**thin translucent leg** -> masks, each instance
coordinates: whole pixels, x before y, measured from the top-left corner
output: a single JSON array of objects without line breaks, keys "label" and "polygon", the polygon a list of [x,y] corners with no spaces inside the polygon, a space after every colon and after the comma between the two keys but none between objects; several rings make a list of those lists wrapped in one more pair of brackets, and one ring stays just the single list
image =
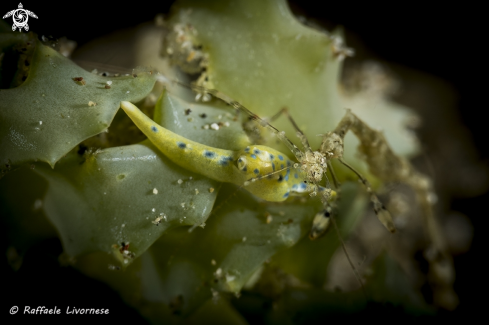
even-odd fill
[{"label": "thin translucent leg", "polygon": [[296,131],[297,135],[301,141],[304,148],[304,151],[308,151],[311,152],[312,150],[306,137],[303,132],[298,126],[295,121],[289,113],[288,109],[284,107],[282,109],[269,119],[270,122],[275,120],[281,116],[282,115],[286,115]]},{"label": "thin translucent leg", "polygon": [[370,199],[374,207],[374,211],[381,222],[392,234],[396,231],[392,218],[390,214],[386,209],[384,205],[382,204],[373,190],[370,184],[367,179],[363,177],[360,173],[342,159],[338,159],[341,163],[354,172],[363,184],[370,195]]},{"label": "thin translucent leg", "polygon": [[300,161],[303,155],[301,151],[285,136],[285,132],[281,132],[268,122],[252,112],[244,106],[238,102],[234,100],[228,96],[214,89],[207,89],[203,87],[195,85],[191,85],[191,89],[199,93],[204,93],[209,94],[215,97],[220,99],[236,109],[238,111],[242,111],[249,115],[251,119],[258,121],[262,127],[266,127],[267,128],[277,135],[277,136],[287,147],[295,155],[296,159]]}]

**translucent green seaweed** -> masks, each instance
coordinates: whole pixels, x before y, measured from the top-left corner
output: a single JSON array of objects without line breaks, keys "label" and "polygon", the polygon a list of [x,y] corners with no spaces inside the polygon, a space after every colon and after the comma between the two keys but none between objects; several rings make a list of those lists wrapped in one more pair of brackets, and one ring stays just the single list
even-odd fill
[{"label": "translucent green seaweed", "polygon": [[[206,2],[194,1],[178,1],[173,8],[172,24],[190,24],[196,32],[190,35],[196,45],[201,45],[204,53],[208,54],[207,74],[209,81],[206,86],[217,89],[230,96],[261,116],[271,116],[283,107],[289,108],[300,126],[306,134],[318,134],[333,128],[337,118],[334,111],[341,111],[337,90],[338,78],[341,62],[335,59],[331,50],[332,41],[326,34],[304,26],[293,17],[285,1],[210,1]],[[291,134],[296,134],[285,119],[273,122],[277,128]],[[310,139],[312,147],[318,147],[320,139]]]},{"label": "translucent green seaweed", "polygon": [[[251,144],[246,133],[244,132],[240,121],[235,119],[235,113],[228,106],[218,100],[208,103],[188,102],[170,93],[165,90],[159,99],[156,105],[153,120],[158,124],[173,132],[181,135],[188,139],[213,147],[230,150],[240,150]],[[214,130],[209,126],[213,123],[219,123],[221,125],[218,131]]]},{"label": "translucent green seaweed", "polygon": [[[108,79],[87,72],[54,50],[37,42],[30,46],[35,46],[33,56],[29,63],[28,78],[17,88],[0,90],[0,157],[2,169],[32,161],[45,161],[53,167],[57,161],[82,141],[107,129],[119,107],[120,100],[126,100],[136,102],[142,99],[149,93],[155,82],[154,76],[148,72],[139,73],[138,77],[130,76],[111,78],[112,83],[109,89],[104,88]],[[0,44],[11,38],[11,33],[0,34]],[[77,82],[73,78],[83,78],[83,82]],[[92,101],[96,106],[89,106]]]},{"label": "translucent green seaweed", "polygon": [[[128,259],[124,259],[126,263],[143,253],[168,228],[184,225],[199,225],[205,222],[212,208],[217,191],[210,193],[208,189],[212,187],[217,189],[220,184],[189,172],[173,164],[150,144],[146,144],[109,148],[85,160],[74,153],[61,161],[54,171],[41,165],[34,170],[48,180],[49,184],[43,206],[48,216],[58,230],[66,253],[72,256],[98,251],[110,252],[114,243],[119,250],[121,243],[130,243],[129,251],[135,255]],[[153,222],[157,217],[161,217],[161,222],[157,227]],[[195,189],[200,190],[197,195]]]},{"label": "translucent green seaweed", "polygon": [[[363,120],[373,127],[382,128],[397,154],[410,155],[417,151],[417,142],[405,129],[404,125],[411,114],[406,108],[391,102],[381,95],[366,93],[360,93],[349,96],[340,91],[339,80],[342,64],[341,52],[346,50],[341,29],[330,32],[316,30],[304,25],[295,18],[284,0],[248,1],[215,0],[211,1],[180,0],[174,4],[170,20],[173,31],[166,39],[166,54],[185,71],[198,72],[204,66],[206,79],[200,83],[209,88],[215,88],[241,103],[255,113],[263,117],[271,117],[283,107],[288,108],[298,125],[306,135],[313,149],[318,148],[322,138],[315,136],[332,130],[344,114],[344,108],[350,108]],[[367,168],[355,155],[358,142],[350,133],[345,139],[345,159],[366,172]],[[290,139],[300,145],[292,125],[285,117],[272,122],[274,126],[288,135]],[[188,62],[192,52],[198,53],[193,61]],[[197,67],[188,68],[191,62]],[[194,47],[187,46],[190,41]]]}]

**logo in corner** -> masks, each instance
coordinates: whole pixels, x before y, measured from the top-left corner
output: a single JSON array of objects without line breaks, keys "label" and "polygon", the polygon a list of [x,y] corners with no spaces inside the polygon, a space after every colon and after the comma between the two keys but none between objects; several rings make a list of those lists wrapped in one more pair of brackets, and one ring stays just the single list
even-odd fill
[{"label": "logo in corner", "polygon": [[23,9],[23,7],[22,3],[19,3],[18,8],[9,12],[3,16],[3,19],[7,18],[11,16],[12,16],[13,20],[12,30],[15,31],[18,27],[19,33],[24,27],[25,31],[29,31],[29,27],[27,23],[28,21],[28,17],[30,16],[37,19],[39,17],[32,12],[28,10]]}]

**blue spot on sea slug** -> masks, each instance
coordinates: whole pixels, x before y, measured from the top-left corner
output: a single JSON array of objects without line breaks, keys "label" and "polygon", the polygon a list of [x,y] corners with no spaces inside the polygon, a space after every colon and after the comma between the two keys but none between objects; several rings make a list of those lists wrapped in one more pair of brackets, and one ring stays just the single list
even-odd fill
[{"label": "blue spot on sea slug", "polygon": [[178,147],[182,149],[186,148],[186,144],[182,142],[177,142]]},{"label": "blue spot on sea slug", "polygon": [[224,156],[220,158],[219,164],[225,166],[229,164],[229,162],[233,160],[233,158],[228,156],[229,157]]}]

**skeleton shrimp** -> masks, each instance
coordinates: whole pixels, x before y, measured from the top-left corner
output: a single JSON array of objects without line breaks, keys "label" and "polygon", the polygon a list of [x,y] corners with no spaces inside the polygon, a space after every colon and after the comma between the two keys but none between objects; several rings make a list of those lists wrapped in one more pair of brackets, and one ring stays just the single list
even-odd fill
[{"label": "skeleton shrimp", "polygon": [[[216,90],[193,85],[192,89],[198,93],[197,97],[208,101],[211,95],[227,103],[239,111],[245,112],[250,118],[274,133],[294,155],[297,162],[292,161],[284,154],[270,147],[257,145],[234,151],[210,147],[187,139],[158,125],[129,102],[121,102],[121,107],[136,125],[161,152],[178,165],[217,181],[233,183],[242,186],[251,193],[264,200],[274,202],[284,201],[291,195],[302,195],[306,193],[313,197],[318,195],[324,208],[314,217],[309,236],[313,240],[322,236],[332,223],[336,226],[333,217],[336,211],[337,192],[331,188],[327,174],[328,170],[336,189],[339,185],[332,168],[331,160],[336,159],[352,171],[365,187],[379,221],[393,234],[396,230],[391,216],[373,190],[368,180],[343,159],[343,140],[349,130],[360,140],[359,151],[364,154],[371,173],[385,182],[398,182],[407,184],[413,189],[422,207],[428,236],[432,244],[430,263],[430,272],[438,286],[443,290],[451,287],[454,277],[452,258],[446,252],[445,244],[432,210],[435,196],[430,179],[420,173],[404,158],[398,156],[392,151],[382,133],[371,128],[348,109],[334,130],[322,135],[323,139],[319,149],[314,151],[310,146],[307,138],[286,109],[282,109],[274,118],[284,114],[293,126],[302,145],[302,150],[292,143],[286,135],[236,101]],[[319,185],[326,177],[326,186]]]},{"label": "skeleton shrimp", "polygon": [[[294,155],[299,162],[293,166],[300,168],[303,173],[305,182],[309,183],[310,195],[315,196],[320,188],[319,183],[324,175],[329,185],[326,173],[328,168],[337,188],[338,184],[330,160],[336,159],[355,173],[368,192],[375,212],[380,221],[392,234],[396,231],[390,214],[374,193],[368,180],[343,160],[344,138],[348,131],[352,131],[359,141],[358,151],[362,154],[369,168],[370,173],[386,183],[403,183],[412,188],[422,209],[424,224],[430,244],[428,251],[427,258],[430,265],[428,276],[431,280],[434,288],[440,295],[447,295],[448,299],[454,301],[458,300],[453,290],[453,283],[455,279],[455,274],[452,256],[448,253],[447,245],[433,211],[433,206],[436,201],[436,197],[431,180],[426,176],[417,171],[408,160],[395,154],[389,145],[382,132],[374,129],[369,126],[348,109],[334,130],[322,135],[323,140],[318,151],[312,150],[306,137],[285,108],[279,111],[271,120],[283,114],[287,116],[303,146],[303,151],[299,150],[286,136],[267,121],[261,118],[236,101],[215,89],[209,89],[196,85],[192,85],[192,89],[198,93],[197,97],[207,101],[211,95],[222,100],[239,111],[243,111],[262,126],[272,131]],[[309,237],[314,240],[324,234],[328,227],[335,205],[330,195],[334,191],[320,190],[324,210],[315,216]],[[361,282],[354,266],[346,253],[350,264],[355,272],[357,279]]]}]

